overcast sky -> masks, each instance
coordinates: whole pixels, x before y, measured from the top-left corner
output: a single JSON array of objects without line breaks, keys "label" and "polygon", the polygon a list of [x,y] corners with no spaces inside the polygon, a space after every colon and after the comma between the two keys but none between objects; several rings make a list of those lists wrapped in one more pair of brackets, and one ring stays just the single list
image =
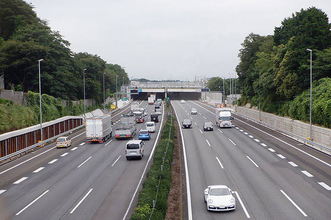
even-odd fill
[{"label": "overcast sky", "polygon": [[52,30],[59,31],[63,38],[71,43],[70,49],[75,52],[85,52],[99,56],[108,63],[117,64],[124,67],[130,78],[142,78],[162,80],[187,80],[191,81],[205,77],[212,77],[217,76],[229,78],[231,73],[234,78],[235,67],[239,62],[238,55],[242,41],[252,32],[263,36],[272,35],[275,27],[279,27],[284,19],[301,10],[314,6],[323,10],[330,18],[331,12],[331,0],[271,0],[267,1],[261,0],[58,0],[54,1],[46,0],[25,0],[34,6],[38,17],[47,21]]}]

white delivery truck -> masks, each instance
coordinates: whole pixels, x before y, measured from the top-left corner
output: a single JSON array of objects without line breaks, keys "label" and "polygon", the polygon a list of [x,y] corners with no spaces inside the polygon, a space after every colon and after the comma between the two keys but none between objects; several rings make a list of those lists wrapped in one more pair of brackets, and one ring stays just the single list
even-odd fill
[{"label": "white delivery truck", "polygon": [[153,105],[154,103],[154,98],[152,97],[148,97],[148,103],[149,105]]},{"label": "white delivery truck", "polygon": [[220,127],[221,128],[232,128],[233,116],[231,115],[231,111],[227,109],[217,108],[216,109],[216,114],[215,112],[216,118],[216,126]]},{"label": "white delivery truck", "polygon": [[132,111],[137,108],[139,108],[139,104],[136,102],[132,102],[131,105],[131,111]]},{"label": "white delivery truck", "polygon": [[121,116],[120,122],[123,124],[134,124],[136,123],[136,119],[135,115],[131,112],[132,113],[122,115],[122,118]]},{"label": "white delivery truck", "polygon": [[111,115],[107,114],[102,116],[97,116],[89,118],[86,119],[86,137],[87,143],[97,142],[102,144],[105,140],[109,139],[112,135],[112,128]]}]

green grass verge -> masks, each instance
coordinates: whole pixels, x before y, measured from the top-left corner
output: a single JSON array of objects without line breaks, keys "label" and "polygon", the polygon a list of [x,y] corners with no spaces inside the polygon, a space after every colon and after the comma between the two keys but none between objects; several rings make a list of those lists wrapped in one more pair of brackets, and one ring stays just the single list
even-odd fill
[{"label": "green grass verge", "polygon": [[[163,128],[161,135],[161,139],[155,150],[153,159],[153,163],[151,167],[143,184],[143,188],[139,195],[138,199],[138,203],[136,208],[131,218],[133,220],[142,220],[149,219],[152,212],[153,211],[152,220],[160,220],[165,218],[167,209],[167,205],[168,195],[170,190],[171,180],[171,168],[174,146],[174,122],[175,118],[171,115],[168,115],[168,118]],[[161,171],[161,166],[163,163],[163,157],[164,159],[163,171]],[[153,200],[157,202],[155,204],[154,211],[153,209]],[[159,184],[159,180],[161,177],[160,186]],[[169,131],[170,133],[170,140],[169,137]],[[157,194],[157,200],[155,199]],[[165,152],[167,151],[165,156]]]}]

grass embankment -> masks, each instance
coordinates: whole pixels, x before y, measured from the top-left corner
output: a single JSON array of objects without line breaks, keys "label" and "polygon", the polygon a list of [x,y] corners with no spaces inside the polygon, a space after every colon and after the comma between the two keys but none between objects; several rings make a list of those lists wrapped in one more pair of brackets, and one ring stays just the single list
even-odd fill
[{"label": "grass embankment", "polygon": [[153,161],[152,165],[143,184],[143,188],[139,195],[137,207],[134,212],[131,218],[133,220],[141,220],[150,219],[151,213],[152,215],[151,219],[156,220],[160,220],[165,218],[167,210],[167,206],[168,196],[170,190],[171,182],[171,166],[173,157],[174,143],[174,123],[176,119],[172,115],[168,115],[167,120],[163,128],[160,141],[155,150]]},{"label": "grass embankment", "polygon": [[[38,93],[28,92],[27,96],[27,105],[25,106],[14,104],[14,102],[10,100],[0,99],[0,133],[8,132],[14,130],[20,129],[38,124],[40,123],[40,112],[39,95]],[[73,105],[71,101],[67,101],[67,105],[65,106],[62,105],[62,100],[58,98],[55,98],[46,94],[42,94],[42,110],[43,122],[54,120],[64,116],[73,115],[82,115],[84,112],[83,100],[80,104]],[[100,107],[101,106],[91,106],[86,109],[87,112],[91,111]]]}]

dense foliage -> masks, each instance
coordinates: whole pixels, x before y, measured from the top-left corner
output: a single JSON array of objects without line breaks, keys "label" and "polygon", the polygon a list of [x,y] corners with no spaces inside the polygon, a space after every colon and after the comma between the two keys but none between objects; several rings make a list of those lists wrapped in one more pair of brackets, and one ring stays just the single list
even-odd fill
[{"label": "dense foliage", "polygon": [[331,113],[329,105],[325,97],[329,96],[329,90],[323,89],[331,86],[331,82],[325,78],[331,78],[331,25],[326,14],[319,9],[312,7],[295,13],[290,17],[283,20],[281,27],[276,27],[273,36],[262,36],[252,33],[246,38],[242,44],[242,48],[239,53],[240,62],[236,68],[237,73],[239,77],[239,82],[242,94],[241,104],[252,103],[250,104],[257,106],[260,101],[262,110],[287,116],[297,119],[305,121],[309,120],[309,109],[310,67],[310,52],[306,50],[310,48],[313,52],[313,65],[314,97],[313,108],[316,112],[313,117],[313,122],[330,127],[330,123],[317,118],[325,117]]},{"label": "dense foliage", "polygon": [[42,93],[67,100],[74,100],[83,99],[84,93],[83,77],[85,72],[86,99],[94,98],[99,104],[102,100],[103,82],[103,75],[105,72],[105,81],[107,96],[115,92],[116,82],[116,75],[118,75],[118,88],[122,85],[124,80],[128,84],[128,77],[123,68],[118,65],[108,64],[98,56],[86,53],[74,53],[69,49],[70,43],[61,36],[59,32],[53,31],[47,26],[47,22],[43,21],[38,18],[33,10],[33,6],[28,4],[22,0],[2,0],[0,3],[0,75],[4,75],[5,85],[5,89],[11,89],[26,92],[30,91],[39,92],[39,71],[38,60],[43,59],[40,63],[42,88]]}]

